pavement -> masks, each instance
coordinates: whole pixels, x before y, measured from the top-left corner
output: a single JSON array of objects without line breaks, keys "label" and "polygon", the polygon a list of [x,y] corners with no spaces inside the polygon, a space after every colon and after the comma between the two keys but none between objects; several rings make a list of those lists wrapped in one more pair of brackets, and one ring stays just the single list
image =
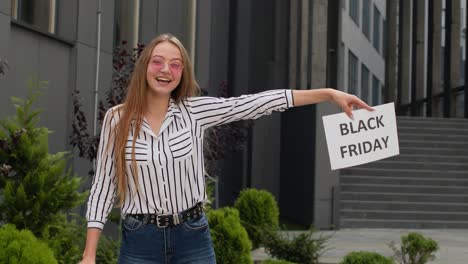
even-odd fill
[{"label": "pavement", "polygon": [[[392,241],[399,244],[401,240],[401,236],[413,232],[417,232],[438,242],[439,246],[439,250],[437,251],[435,260],[428,263],[435,264],[468,264],[468,229],[373,229],[342,229],[334,231],[318,231],[316,235],[323,235],[325,236],[332,235],[328,243],[328,250],[324,253],[320,259],[320,264],[338,264],[346,254],[352,251],[367,251],[376,252],[391,257],[393,253],[388,244]],[[270,258],[263,248],[252,251],[252,256],[254,261],[264,260]],[[302,231],[287,231],[292,235],[300,233]]]}]

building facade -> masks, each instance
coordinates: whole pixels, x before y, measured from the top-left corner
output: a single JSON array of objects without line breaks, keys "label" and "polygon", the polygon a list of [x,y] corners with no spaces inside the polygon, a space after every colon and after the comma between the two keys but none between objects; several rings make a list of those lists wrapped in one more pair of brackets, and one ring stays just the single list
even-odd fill
[{"label": "building facade", "polygon": [[[39,79],[49,81],[39,104],[43,109],[40,123],[54,131],[49,142],[51,152],[69,150],[75,152],[70,145],[71,126],[73,113],[72,91],[79,90],[88,120],[93,120],[97,101],[104,98],[112,80],[113,50],[125,40],[129,47],[147,43],[157,34],[169,32],[180,38],[192,57],[199,85],[211,95],[217,95],[221,83],[227,83],[229,94],[233,96],[273,89],[313,89],[323,87],[332,87],[356,94],[372,105],[393,101],[401,105],[411,102],[411,65],[407,58],[411,57],[408,26],[398,29],[398,25],[406,25],[409,11],[404,8],[394,16],[387,15],[411,1],[381,0],[290,0],[192,0],[135,0],[131,1],[59,0],[9,0],[0,2],[0,59],[8,62],[9,68],[0,79],[0,95],[1,118],[14,113],[9,100],[11,96],[24,97],[27,93],[26,78],[36,75]],[[333,225],[337,209],[335,203],[339,178],[338,172],[330,170],[321,116],[340,111],[334,105],[324,104],[297,108],[257,120],[249,132],[248,141],[243,151],[234,153],[219,163],[221,168],[218,178],[219,206],[230,205],[242,188],[251,187],[266,189],[272,192],[279,202],[281,215],[286,221],[323,228]],[[86,175],[92,165],[74,154],[73,169],[78,175]],[[433,62],[441,70],[441,55]],[[97,126],[89,129],[99,131]]]}]

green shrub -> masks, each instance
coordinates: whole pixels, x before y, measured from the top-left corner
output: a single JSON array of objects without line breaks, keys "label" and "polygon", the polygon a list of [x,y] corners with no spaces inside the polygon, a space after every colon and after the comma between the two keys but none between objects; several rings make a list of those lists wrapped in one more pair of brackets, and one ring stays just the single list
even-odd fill
[{"label": "green shrub", "polygon": [[210,229],[216,255],[216,261],[220,264],[237,264],[252,263],[251,254],[251,243],[245,230],[241,224],[238,211],[234,208],[227,207],[209,211],[207,215],[209,221]]},{"label": "green shrub", "polygon": [[327,236],[321,236],[314,238],[315,229],[311,228],[308,233],[302,233],[293,238],[283,236],[277,232],[266,232],[265,248],[268,253],[275,258],[303,264],[317,264],[320,257],[327,248],[327,241],[330,239],[331,235]]},{"label": "green shrub", "polygon": [[295,263],[283,260],[269,259],[267,260],[266,260],[260,263],[263,264],[295,264]]},{"label": "green shrub", "polygon": [[62,216],[59,218],[63,221],[57,221],[57,223],[46,226],[42,234],[42,238],[48,245],[53,251],[59,264],[78,263],[81,259],[84,246],[86,228],[82,225],[80,225],[74,221],[67,222],[65,218],[66,217]]},{"label": "green shrub", "polygon": [[57,262],[51,249],[47,245],[47,244],[39,240],[28,230],[18,230],[12,225],[8,224],[0,228],[0,263],[19,264],[53,264]]},{"label": "green shrub", "polygon": [[38,127],[40,110],[32,108],[46,82],[30,80],[31,93],[27,99],[13,98],[12,100],[16,109],[16,116],[0,120],[0,222],[15,224],[18,229],[30,229],[34,235],[39,237],[47,225],[54,224],[63,212],[74,208],[85,201],[87,194],[79,191],[82,179],[73,175],[67,167],[70,155],[64,152],[49,154],[48,139],[50,132],[46,127]]},{"label": "green shrub", "polygon": [[415,232],[413,232],[401,237],[401,245],[398,249],[394,242],[390,242],[390,247],[394,253],[394,257],[399,263],[404,264],[423,264],[436,258],[434,254],[438,249],[438,243],[430,238],[426,238],[422,235]]},{"label": "green shrub", "polygon": [[360,251],[358,252],[351,252],[346,255],[341,263],[342,264],[393,264],[393,260],[390,258],[374,252]]},{"label": "green shrub", "polygon": [[248,189],[244,189],[235,202],[234,206],[239,212],[241,222],[248,234],[254,249],[259,247],[265,241],[265,233],[268,231],[274,231],[278,230],[279,220],[279,210],[274,197],[270,192],[264,190]]}]

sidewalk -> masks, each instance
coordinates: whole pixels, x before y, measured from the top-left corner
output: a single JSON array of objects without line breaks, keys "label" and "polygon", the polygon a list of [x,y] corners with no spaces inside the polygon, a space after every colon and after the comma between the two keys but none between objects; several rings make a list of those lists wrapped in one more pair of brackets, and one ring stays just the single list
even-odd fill
[{"label": "sidewalk", "polygon": [[[373,251],[387,256],[391,256],[392,252],[388,245],[389,242],[393,241],[399,244],[401,236],[411,232],[418,232],[425,236],[434,239],[439,245],[439,249],[436,253],[436,259],[430,264],[466,264],[468,259],[468,229],[421,229],[417,230],[405,229],[343,229],[336,231],[319,231],[324,235],[334,234],[329,241],[329,250],[321,257],[320,262],[324,264],[338,264],[346,254],[352,251]],[[262,249],[258,249],[252,252],[253,260],[264,260],[269,258],[268,254]],[[301,231],[294,231],[290,233],[298,233]]]}]

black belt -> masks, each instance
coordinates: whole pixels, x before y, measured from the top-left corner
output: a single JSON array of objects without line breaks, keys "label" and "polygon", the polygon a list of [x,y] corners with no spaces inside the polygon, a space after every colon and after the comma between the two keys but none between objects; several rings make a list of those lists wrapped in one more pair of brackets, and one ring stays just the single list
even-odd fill
[{"label": "black belt", "polygon": [[143,222],[146,224],[155,224],[157,227],[162,228],[173,226],[177,225],[190,220],[195,219],[199,217],[203,214],[203,208],[202,203],[198,203],[193,207],[181,212],[173,214],[162,215],[152,214],[130,214],[128,215]]}]

